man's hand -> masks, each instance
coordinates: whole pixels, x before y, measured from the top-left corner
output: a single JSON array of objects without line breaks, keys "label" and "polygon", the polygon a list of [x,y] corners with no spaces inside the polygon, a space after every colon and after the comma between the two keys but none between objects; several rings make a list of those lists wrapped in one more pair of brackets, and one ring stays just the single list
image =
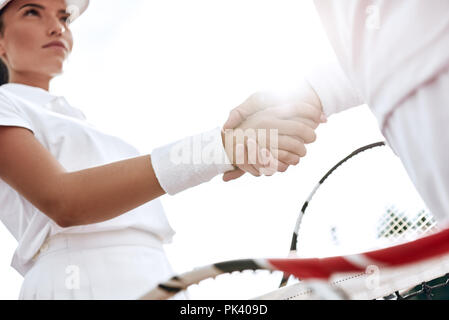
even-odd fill
[{"label": "man's hand", "polygon": [[[227,129],[224,131],[225,149],[231,162],[239,168],[256,176],[260,176],[261,174],[272,175],[278,171],[284,172],[289,165],[295,165],[299,163],[299,158],[306,156],[306,151],[305,144],[314,142],[316,138],[314,130],[318,125],[320,116],[320,112],[313,107],[304,105],[300,109],[296,106],[290,106],[271,108],[258,112],[250,116],[235,129]],[[280,161],[286,165],[280,165]],[[307,121],[303,120],[307,117]]]},{"label": "man's hand", "polygon": [[[310,132],[306,129],[315,130],[319,124],[327,121],[322,110],[321,102],[315,92],[305,80],[297,91],[282,95],[268,92],[256,93],[249,97],[243,104],[232,110],[227,121],[223,127],[224,131],[238,128],[242,129],[257,126],[259,120],[264,119],[265,128],[279,129],[279,148],[275,150],[265,150],[268,148],[261,148],[254,139],[246,139],[244,145],[240,144],[233,154],[240,159],[248,159],[246,153],[251,149],[257,148],[261,160],[254,164],[244,163],[236,166],[240,169],[225,173],[223,177],[224,181],[234,180],[249,172],[255,176],[259,176],[262,174],[271,175],[275,172],[285,172],[290,165],[296,165],[306,152],[304,144],[313,142],[316,138],[310,139]],[[296,126],[296,131],[291,134],[284,134],[280,133],[281,127],[284,133],[287,127],[291,130]]]}]

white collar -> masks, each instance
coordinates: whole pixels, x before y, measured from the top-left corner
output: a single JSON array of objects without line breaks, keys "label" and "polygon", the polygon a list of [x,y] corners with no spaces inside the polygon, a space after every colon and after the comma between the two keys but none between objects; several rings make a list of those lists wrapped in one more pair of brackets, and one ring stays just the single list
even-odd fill
[{"label": "white collar", "polygon": [[63,114],[82,119],[86,119],[84,114],[79,110],[72,107],[63,96],[56,96],[41,88],[17,83],[7,83],[0,86],[20,98],[32,101],[32,102],[49,110],[52,111]]},{"label": "white collar", "polygon": [[52,101],[58,97],[51,94],[47,91],[41,88],[17,83],[7,83],[1,86],[1,87],[6,89],[16,95],[22,98],[25,98],[32,101],[37,104],[41,105],[44,107]]}]

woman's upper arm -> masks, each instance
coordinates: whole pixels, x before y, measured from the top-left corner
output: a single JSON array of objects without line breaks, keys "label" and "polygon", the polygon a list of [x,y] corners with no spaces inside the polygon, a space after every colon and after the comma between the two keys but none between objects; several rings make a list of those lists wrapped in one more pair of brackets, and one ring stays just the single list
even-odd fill
[{"label": "woman's upper arm", "polygon": [[45,149],[30,130],[21,127],[5,126],[0,126],[0,177],[41,211],[57,222],[61,218],[56,216],[61,200],[62,189],[61,178],[66,171],[47,149]]}]

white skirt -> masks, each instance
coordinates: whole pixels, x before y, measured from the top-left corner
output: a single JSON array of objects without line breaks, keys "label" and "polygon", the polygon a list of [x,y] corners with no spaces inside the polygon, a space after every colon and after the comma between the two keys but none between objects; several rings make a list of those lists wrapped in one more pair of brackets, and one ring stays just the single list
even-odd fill
[{"label": "white skirt", "polygon": [[[20,293],[19,299],[28,300],[134,300],[139,298],[154,287],[160,282],[169,279],[174,274],[161,243],[152,234],[132,229],[72,235],[68,234],[61,234],[53,237],[42,246],[39,254],[35,259],[35,264],[25,276]],[[180,293],[172,299],[187,299],[187,294]]]}]

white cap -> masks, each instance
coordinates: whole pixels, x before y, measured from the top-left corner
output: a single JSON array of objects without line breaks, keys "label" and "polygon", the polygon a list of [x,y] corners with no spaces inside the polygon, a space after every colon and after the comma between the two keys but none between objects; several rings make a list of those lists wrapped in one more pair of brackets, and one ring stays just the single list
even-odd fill
[{"label": "white cap", "polygon": [[[71,15],[72,22],[83,13],[87,8],[89,4],[89,0],[64,0],[67,4],[67,12],[71,14],[72,16]],[[0,0],[0,10],[4,8],[9,2],[14,1],[12,0]]]}]

